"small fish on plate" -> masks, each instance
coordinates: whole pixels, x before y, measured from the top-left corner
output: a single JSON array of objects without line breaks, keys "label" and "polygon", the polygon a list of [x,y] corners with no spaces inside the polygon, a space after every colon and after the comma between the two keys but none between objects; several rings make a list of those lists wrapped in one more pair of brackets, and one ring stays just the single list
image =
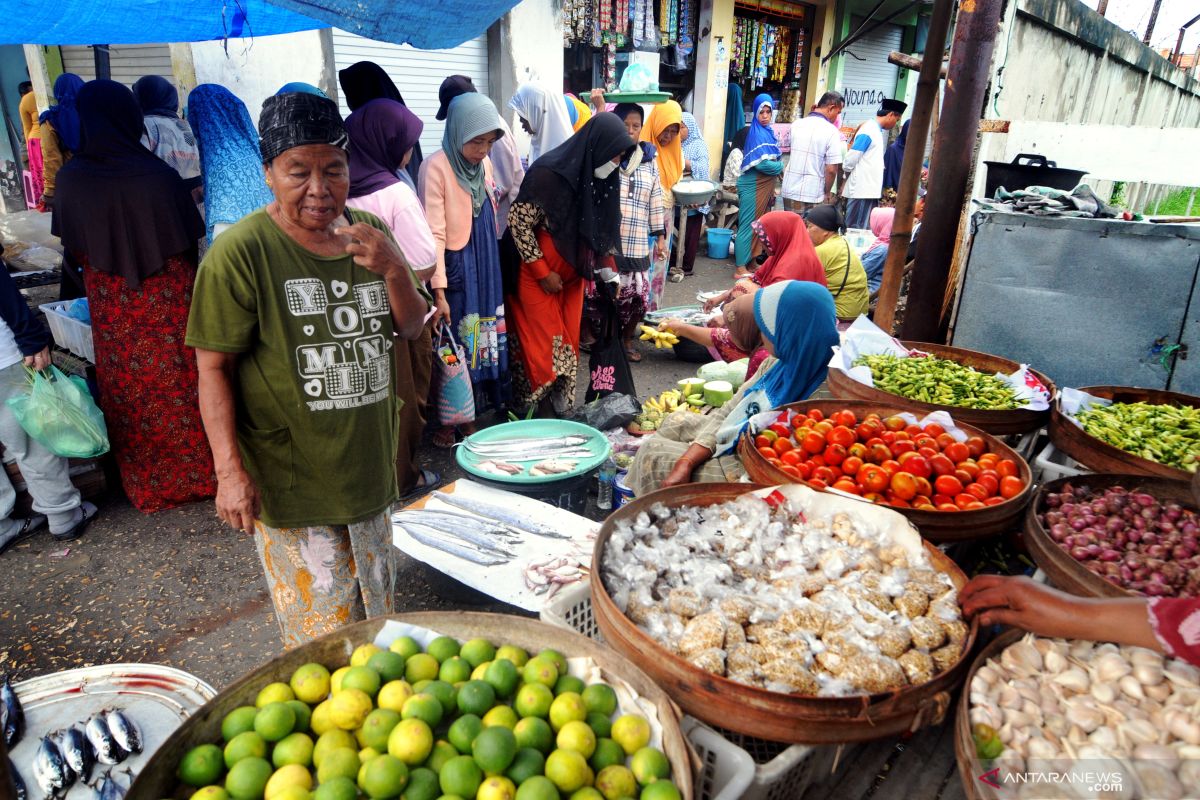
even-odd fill
[{"label": "small fish on plate", "polygon": [[554,458],[550,458],[540,462],[532,466],[529,471],[530,476],[546,476],[569,473],[577,468],[578,461]]},{"label": "small fish on plate", "polygon": [[514,475],[521,474],[525,469],[519,465],[503,461],[491,460],[486,460],[477,463],[476,467],[482,471],[490,474],[499,475]]}]

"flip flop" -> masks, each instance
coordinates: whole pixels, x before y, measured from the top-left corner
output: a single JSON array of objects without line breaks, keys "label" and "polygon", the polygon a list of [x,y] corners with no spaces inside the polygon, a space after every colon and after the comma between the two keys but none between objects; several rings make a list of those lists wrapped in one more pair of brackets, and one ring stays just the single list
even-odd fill
[{"label": "flip flop", "polygon": [[456,443],[456,431],[453,429],[440,429],[433,434],[432,438],[432,442],[434,446],[440,449],[451,449]]},{"label": "flip flop", "polygon": [[442,479],[440,475],[434,471],[422,468],[420,472],[419,484],[414,487],[400,497],[400,502],[406,503],[432,491],[438,488],[442,483]]},{"label": "flip flop", "polygon": [[2,544],[0,544],[0,555],[3,555],[7,550],[35,534],[46,526],[48,521],[44,515],[34,514],[31,516],[22,520],[22,525],[14,536]]}]

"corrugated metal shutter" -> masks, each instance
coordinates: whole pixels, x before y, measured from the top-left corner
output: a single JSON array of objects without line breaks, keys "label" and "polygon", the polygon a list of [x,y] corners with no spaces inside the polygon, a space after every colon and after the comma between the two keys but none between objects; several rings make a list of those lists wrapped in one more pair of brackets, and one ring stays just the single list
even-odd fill
[{"label": "corrugated metal shutter", "polygon": [[[169,45],[164,43],[109,46],[111,79],[130,86],[141,77],[148,75],[158,75],[172,81],[172,65]],[[95,79],[96,75],[93,48],[89,46],[62,46],[61,51],[65,71],[77,74],[86,81]]]},{"label": "corrugated metal shutter", "polygon": [[[898,67],[888,62],[887,58],[892,51],[900,49],[902,32],[901,25],[884,25],[850,46],[842,53],[843,65],[841,86],[839,90],[847,99],[843,120],[845,126],[856,126],[863,121],[874,117],[882,99],[894,97],[898,76]],[[861,21],[856,18],[851,29],[857,28]]]},{"label": "corrugated metal shutter", "polygon": [[[478,91],[487,95],[489,88],[488,55],[486,34],[449,50],[420,50],[407,45],[397,45],[368,39],[334,28],[333,35],[335,64],[338,71],[362,60],[376,61],[387,72],[399,89],[407,105],[424,123],[421,143],[423,151],[428,154],[440,147],[445,122],[434,119],[439,106],[438,89],[448,75],[461,74],[471,77]],[[343,115],[348,114],[349,110],[343,97],[341,103]]]}]

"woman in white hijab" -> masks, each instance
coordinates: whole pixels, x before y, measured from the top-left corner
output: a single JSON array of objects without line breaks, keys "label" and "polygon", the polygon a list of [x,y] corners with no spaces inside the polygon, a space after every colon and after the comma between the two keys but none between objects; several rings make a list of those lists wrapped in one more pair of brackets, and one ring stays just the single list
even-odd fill
[{"label": "woman in white hijab", "polygon": [[521,85],[509,102],[509,107],[517,112],[522,127],[532,138],[529,160],[530,165],[543,154],[557,147],[573,135],[573,131],[562,96],[537,85],[528,83]]}]

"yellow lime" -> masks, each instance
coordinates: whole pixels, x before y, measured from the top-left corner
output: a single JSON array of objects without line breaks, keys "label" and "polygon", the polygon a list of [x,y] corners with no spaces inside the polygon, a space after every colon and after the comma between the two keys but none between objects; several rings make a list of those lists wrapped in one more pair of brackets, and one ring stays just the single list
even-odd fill
[{"label": "yellow lime", "polygon": [[555,698],[550,708],[549,715],[549,720],[552,727],[556,731],[562,728],[569,721],[585,721],[588,714],[580,694],[569,692],[560,695]]},{"label": "yellow lime", "polygon": [[569,800],[604,800],[603,796],[596,788],[589,786],[585,786],[570,795]]},{"label": "yellow lime", "polygon": [[366,665],[370,658],[382,649],[372,643],[368,643],[359,646],[353,652],[350,659],[350,667]]},{"label": "yellow lime", "polygon": [[432,656],[425,653],[418,653],[407,660],[405,667],[405,679],[411,683],[415,683],[422,680],[431,680],[437,677],[440,666],[439,662]]},{"label": "yellow lime", "polygon": [[373,759],[365,764],[360,775],[360,788],[373,800],[398,797],[404,790],[408,781],[408,768],[400,759],[385,754]]},{"label": "yellow lime", "polygon": [[568,666],[565,657],[557,651],[552,649],[545,649],[537,654],[537,657],[547,658],[553,661],[560,675],[568,674]]},{"label": "yellow lime", "polygon": [[482,680],[470,680],[459,689],[457,695],[457,706],[462,713],[480,716],[487,713],[494,705],[496,700],[496,692],[490,684]]},{"label": "yellow lime", "polygon": [[401,636],[392,642],[389,648],[391,652],[397,653],[407,659],[421,652],[420,645],[412,637],[406,636]]},{"label": "yellow lime", "polygon": [[544,776],[538,775],[527,779],[519,785],[514,800],[560,800],[559,791],[555,784]]},{"label": "yellow lime", "polygon": [[440,636],[431,641],[426,649],[426,653],[436,659],[440,664],[452,657],[459,655],[460,649],[460,643],[456,640],[447,636]]},{"label": "yellow lime", "polygon": [[311,718],[313,710],[310,706],[299,700],[286,701],[285,705],[292,709],[295,715],[295,724],[292,730],[300,732],[308,732],[311,728]]},{"label": "yellow lime", "polygon": [[289,683],[296,699],[309,704],[316,704],[328,696],[330,689],[330,673],[326,667],[318,663],[308,663],[300,667],[292,674]]},{"label": "yellow lime", "polygon": [[644,787],[641,792],[639,798],[641,800],[681,800],[681,796],[679,790],[671,781],[665,780],[660,780]]},{"label": "yellow lime", "polygon": [[570,750],[556,750],[547,757],[545,771],[546,777],[550,779],[561,792],[569,793],[574,792],[588,784],[591,772],[585,759],[580,753]]},{"label": "yellow lime", "polygon": [[610,716],[615,713],[617,706],[617,697],[615,691],[607,684],[601,683],[589,684],[582,692],[581,696],[586,707],[589,712],[596,712],[606,716]]},{"label": "yellow lime", "polygon": [[454,656],[441,663],[438,675],[438,679],[452,685],[463,682],[468,681],[473,667],[464,659],[458,656]]},{"label": "yellow lime", "polygon": [[441,794],[437,773],[427,768],[420,767],[410,770],[408,783],[400,800],[436,800]]},{"label": "yellow lime", "polygon": [[474,714],[464,714],[452,723],[447,733],[447,738],[460,754],[470,754],[472,745],[476,737],[483,731],[484,727],[480,718]]},{"label": "yellow lime", "polygon": [[528,682],[518,690],[514,703],[514,708],[521,717],[537,717],[544,718],[548,716],[550,707],[554,699],[553,693],[548,686],[541,683],[532,683]]},{"label": "yellow lime", "polygon": [[214,785],[210,785],[202,788],[191,795],[191,800],[229,800],[229,795],[223,787]]},{"label": "yellow lime", "polygon": [[622,747],[610,738],[598,738],[594,752],[589,759],[589,764],[595,772],[600,772],[607,766],[625,764],[626,755]]},{"label": "yellow lime", "polygon": [[310,790],[298,785],[288,786],[276,791],[272,794],[265,792],[265,796],[273,800],[312,800],[312,796]]},{"label": "yellow lime", "polygon": [[404,704],[414,693],[413,687],[404,680],[393,680],[383,685],[378,694],[377,701],[378,707],[400,712]]},{"label": "yellow lime", "polygon": [[629,765],[638,783],[644,786],[670,777],[671,770],[669,761],[662,751],[652,747],[643,747],[634,753]]},{"label": "yellow lime", "polygon": [[312,775],[304,766],[297,764],[289,764],[278,769],[271,775],[265,787],[264,794],[265,800],[271,800],[288,788],[297,787],[306,791],[310,790],[313,784]]},{"label": "yellow lime", "polygon": [[254,720],[258,710],[252,706],[241,706],[228,713],[222,721],[221,730],[223,740],[228,742],[241,733],[253,730]]},{"label": "yellow lime", "polygon": [[638,790],[638,783],[635,779],[634,775],[625,765],[610,765],[601,770],[596,777],[595,786],[604,796],[605,800],[620,800],[627,797],[634,797]]},{"label": "yellow lime", "polygon": [[327,782],[322,782],[313,793],[313,800],[358,800],[358,789],[355,781],[347,777],[337,777]]},{"label": "yellow lime", "polygon": [[523,669],[523,678],[526,684],[539,684],[551,689],[555,686],[559,676],[557,668],[551,659],[538,657],[530,660]]},{"label": "yellow lime", "polygon": [[319,704],[313,709],[309,724],[309,728],[312,733],[319,737],[325,733],[336,728],[331,719],[332,703],[332,699],[327,699]]},{"label": "yellow lime", "polygon": [[497,705],[485,714],[482,719],[485,728],[497,726],[513,730],[519,720],[515,712],[510,706],[504,705]]},{"label": "yellow lime", "polygon": [[483,680],[486,673],[492,662],[490,661],[486,661],[476,666],[472,671],[470,678],[473,680]]},{"label": "yellow lime", "polygon": [[456,748],[448,742],[443,740],[439,740],[435,742],[433,750],[424,765],[435,772],[440,773],[442,767],[450,760],[460,755]]},{"label": "yellow lime", "polygon": [[379,750],[369,747],[363,747],[359,752],[359,756],[360,764],[365,764],[372,759],[382,755]]},{"label": "yellow lime", "polygon": [[180,763],[177,774],[181,781],[191,786],[202,787],[212,784],[219,779],[224,770],[223,754],[220,748],[212,744],[203,744],[189,750]]},{"label": "yellow lime", "polygon": [[272,766],[262,757],[249,757],[240,760],[232,766],[225,778],[225,789],[234,800],[257,800],[263,797],[265,787],[272,774]]},{"label": "yellow lime", "polygon": [[315,744],[312,756],[312,764],[319,768],[322,764],[322,760],[325,754],[332,750],[341,748],[352,749],[357,749],[357,743],[353,734],[347,731],[335,728],[320,735]]},{"label": "yellow lime", "polygon": [[264,687],[258,694],[255,701],[256,708],[260,709],[271,703],[277,702],[282,703],[296,698],[291,688],[288,684],[280,682],[273,682]]},{"label": "yellow lime", "polygon": [[548,753],[553,749],[554,739],[554,733],[548,722],[539,718],[525,718],[520,720],[514,728],[514,733],[520,747],[534,749],[544,754]]},{"label": "yellow lime", "polygon": [[621,745],[627,755],[632,755],[649,743],[651,733],[649,724],[646,719],[638,715],[629,714],[620,717],[613,722],[611,738]]},{"label": "yellow lime", "polygon": [[230,768],[239,761],[252,757],[265,759],[267,752],[267,745],[260,735],[253,731],[246,731],[236,736],[227,743],[223,752],[225,767]]},{"label": "yellow lime", "polygon": [[424,762],[430,755],[434,742],[432,730],[426,722],[420,719],[414,718],[402,721],[393,728],[387,742],[387,752],[409,766],[416,766]]},{"label": "yellow lime", "polygon": [[510,729],[503,727],[487,727],[477,735],[471,745],[471,753],[476,763],[488,774],[502,774],[512,762],[518,749],[515,737]]},{"label": "yellow lime", "polygon": [[439,783],[444,795],[455,795],[465,798],[475,798],[484,776],[480,768],[470,756],[463,755],[452,758],[443,765],[439,773]]},{"label": "yellow lime", "polygon": [[516,788],[512,780],[500,776],[486,777],[476,793],[476,800],[514,800]]},{"label": "yellow lime", "polygon": [[529,654],[524,650],[518,647],[511,645],[504,645],[497,650],[493,659],[504,659],[509,661],[514,664],[517,668],[523,668],[529,659]]},{"label": "yellow lime", "polygon": [[336,694],[331,699],[330,720],[337,727],[344,730],[354,730],[360,726],[372,709],[371,697],[359,689],[347,688]]},{"label": "yellow lime", "polygon": [[444,708],[438,699],[432,695],[419,693],[408,699],[402,707],[401,715],[403,719],[419,718],[423,720],[432,728],[436,727],[441,721],[444,715]]},{"label": "yellow lime", "polygon": [[382,684],[381,676],[373,669],[364,665],[351,667],[342,677],[340,684],[340,688],[343,692],[349,689],[358,689],[372,697],[377,694]]},{"label": "yellow lime", "polygon": [[272,751],[271,761],[277,769],[289,765],[298,765],[306,767],[311,766],[315,746],[313,741],[306,733],[296,732],[287,736],[276,744]]},{"label": "yellow lime", "polygon": [[493,686],[498,697],[505,698],[512,696],[516,689],[520,679],[517,667],[507,659],[497,658],[488,666],[483,679]]},{"label": "yellow lime", "polygon": [[557,749],[573,750],[583,755],[585,759],[591,757],[595,750],[597,741],[595,734],[585,722],[577,721],[569,721],[558,732],[556,740]]},{"label": "yellow lime", "polygon": [[577,678],[568,674],[560,676],[554,686],[554,695],[572,692],[582,695],[586,687],[583,681]]},{"label": "yellow lime", "polygon": [[293,731],[295,724],[295,711],[284,702],[274,702],[262,706],[255,717],[254,729],[266,742],[275,742],[282,739]]},{"label": "yellow lime", "polygon": [[390,732],[401,722],[401,715],[394,711],[386,709],[375,709],[368,714],[361,727],[356,733],[359,744],[383,752],[387,750]]},{"label": "yellow lime", "polygon": [[545,758],[538,750],[530,748],[523,748],[518,751],[512,763],[505,772],[506,777],[510,778],[518,786],[531,777],[544,774]]},{"label": "yellow lime", "polygon": [[343,677],[351,668],[351,667],[347,665],[337,669],[332,673],[330,681],[331,689],[331,694],[335,695],[341,691],[341,685]]},{"label": "yellow lime", "polygon": [[406,659],[402,655],[389,651],[382,651],[373,655],[368,661],[366,665],[379,675],[383,683],[404,678]]},{"label": "yellow lime", "polygon": [[461,646],[459,656],[470,664],[474,668],[495,658],[496,649],[487,639],[477,638],[468,641]]},{"label": "yellow lime", "polygon": [[317,770],[318,783],[323,784],[339,777],[344,777],[352,780],[356,778],[361,765],[360,755],[356,749],[348,748],[334,748],[325,753]]}]

